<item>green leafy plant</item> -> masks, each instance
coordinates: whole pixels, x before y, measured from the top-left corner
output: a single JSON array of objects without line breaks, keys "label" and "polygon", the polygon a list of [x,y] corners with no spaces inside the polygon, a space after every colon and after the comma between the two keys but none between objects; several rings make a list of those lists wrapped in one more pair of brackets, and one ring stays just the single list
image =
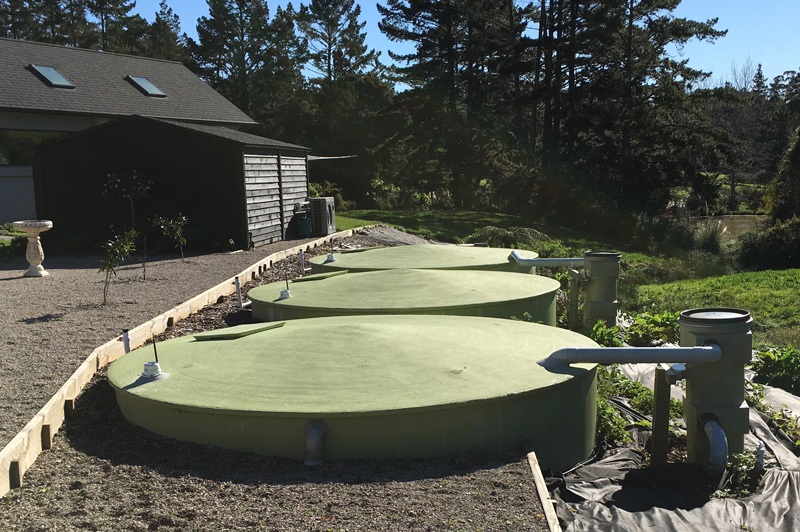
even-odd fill
[{"label": "green leafy plant", "polygon": [[632,441],[630,434],[626,430],[626,420],[622,418],[614,407],[606,398],[598,395],[597,402],[596,429],[596,440],[610,446],[617,444],[623,444]]},{"label": "green leafy plant", "polygon": [[551,240],[549,236],[535,229],[526,227],[511,227],[507,229],[494,226],[486,226],[474,232],[474,233],[467,238],[467,242],[475,243],[479,242],[484,243],[491,247],[510,248],[528,248],[542,241],[546,242]]},{"label": "green leafy plant", "polygon": [[107,305],[107,297],[111,276],[116,276],[116,270],[131,254],[135,249],[134,243],[137,235],[136,231],[132,229],[122,234],[115,237],[103,244],[103,254],[99,271],[105,273],[105,278],[103,292],[103,306]]},{"label": "green leafy plant", "polygon": [[188,218],[180,214],[176,218],[154,217],[152,224],[162,232],[162,234],[173,242],[175,247],[180,249],[181,258],[184,259],[183,247],[187,241],[184,235],[184,228],[188,222]]},{"label": "green leafy plant", "polygon": [[769,348],[759,351],[752,367],[758,374],[757,382],[779,387],[795,395],[800,394],[800,350],[794,346],[789,345],[782,348]]},{"label": "green leafy plant", "polygon": [[633,316],[633,323],[626,329],[624,338],[625,342],[633,346],[645,347],[650,346],[657,346],[663,344],[677,341],[679,332],[677,321],[680,312],[672,312],[664,311],[662,312],[643,312]]},{"label": "green leafy plant", "polygon": [[719,489],[712,494],[713,497],[722,498],[745,497],[755,493],[763,473],[758,460],[758,455],[756,451],[745,451],[747,452],[732,455],[728,462],[726,470],[726,477]]},{"label": "green leafy plant", "polygon": [[617,326],[608,327],[604,321],[600,320],[593,326],[590,336],[590,338],[603,347],[622,347],[623,345],[618,336],[620,328]]},{"label": "green leafy plant", "polygon": [[26,252],[28,240],[27,236],[16,236],[6,244],[0,245],[0,258],[9,259],[19,257],[24,257]]}]

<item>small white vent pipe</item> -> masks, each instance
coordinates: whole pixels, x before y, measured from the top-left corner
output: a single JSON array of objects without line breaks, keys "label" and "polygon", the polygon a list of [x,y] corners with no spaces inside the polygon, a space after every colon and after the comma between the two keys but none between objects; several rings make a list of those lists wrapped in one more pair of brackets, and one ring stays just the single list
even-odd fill
[{"label": "small white vent pipe", "polygon": [[622,364],[631,363],[667,363],[671,362],[694,363],[710,363],[719,360],[722,355],[722,349],[716,344],[711,345],[687,347],[606,347],[586,348],[572,347],[559,349],[538,363],[545,367],[554,367],[577,363]]},{"label": "small white vent pipe", "polygon": [[243,298],[240,281],[238,276],[235,276],[234,281],[236,291],[237,299],[237,306],[240,308],[246,308],[251,305],[251,301],[244,301]]}]

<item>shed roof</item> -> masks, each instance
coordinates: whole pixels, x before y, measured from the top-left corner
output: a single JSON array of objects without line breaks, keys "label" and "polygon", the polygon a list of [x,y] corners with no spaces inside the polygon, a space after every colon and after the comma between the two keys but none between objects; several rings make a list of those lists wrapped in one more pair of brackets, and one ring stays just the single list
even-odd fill
[{"label": "shed roof", "polygon": [[162,119],[151,119],[158,122],[169,124],[189,130],[233,141],[247,146],[258,147],[268,147],[285,148],[306,151],[310,151],[310,148],[284,142],[239,131],[224,127],[182,122],[174,120]]},{"label": "shed roof", "polygon": [[[24,41],[0,38],[0,110],[56,113],[112,117],[135,115],[200,122],[209,124],[248,125],[257,123],[181,64],[177,62]],[[74,85],[74,89],[49,86],[29,69],[29,65],[52,66]],[[164,93],[166,97],[148,96],[135,87],[125,76],[145,77]]]},{"label": "shed roof", "polygon": [[125,124],[139,122],[155,124],[161,124],[191,132],[237,143],[244,146],[262,148],[279,148],[309,152],[309,148],[247,133],[221,126],[191,123],[168,119],[146,117],[136,115],[128,117],[124,117],[107,123],[42,142],[39,146],[57,144],[67,139],[78,138],[96,131],[125,127]]}]

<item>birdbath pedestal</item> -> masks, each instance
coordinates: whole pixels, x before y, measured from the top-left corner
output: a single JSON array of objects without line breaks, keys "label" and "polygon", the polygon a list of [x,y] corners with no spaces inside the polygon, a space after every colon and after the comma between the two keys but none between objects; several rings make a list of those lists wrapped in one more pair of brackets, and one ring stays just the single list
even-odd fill
[{"label": "birdbath pedestal", "polygon": [[44,259],[44,253],[41,244],[39,234],[52,228],[54,224],[50,220],[26,220],[13,222],[14,229],[26,233],[28,237],[28,242],[26,252],[26,258],[30,265],[27,271],[23,273],[23,277],[42,277],[50,274],[40,265]]}]

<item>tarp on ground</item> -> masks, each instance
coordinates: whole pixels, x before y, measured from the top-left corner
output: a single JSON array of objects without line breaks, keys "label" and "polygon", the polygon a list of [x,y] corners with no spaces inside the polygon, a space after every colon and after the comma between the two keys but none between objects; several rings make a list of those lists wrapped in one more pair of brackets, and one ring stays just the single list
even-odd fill
[{"label": "tarp on ground", "polygon": [[750,497],[735,499],[710,498],[717,484],[705,472],[703,466],[691,464],[672,464],[659,468],[651,467],[640,469],[642,454],[632,449],[624,449],[593,464],[581,467],[564,477],[548,479],[560,523],[565,532],[615,532],[653,530],[661,532],[694,532],[706,530],[747,530],[793,532],[800,530],[800,471],[769,470],[765,472],[757,492]]}]

